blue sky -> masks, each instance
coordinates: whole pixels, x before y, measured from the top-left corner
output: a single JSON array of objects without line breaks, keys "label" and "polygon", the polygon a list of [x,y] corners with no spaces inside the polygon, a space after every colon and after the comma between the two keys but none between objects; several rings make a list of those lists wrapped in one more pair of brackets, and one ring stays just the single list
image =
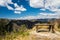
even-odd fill
[{"label": "blue sky", "polygon": [[50,1],[46,0],[0,0],[0,18],[4,18],[13,19],[34,19],[47,18],[60,18],[60,5],[59,7],[60,3],[60,0],[56,1],[58,0],[48,0]]}]

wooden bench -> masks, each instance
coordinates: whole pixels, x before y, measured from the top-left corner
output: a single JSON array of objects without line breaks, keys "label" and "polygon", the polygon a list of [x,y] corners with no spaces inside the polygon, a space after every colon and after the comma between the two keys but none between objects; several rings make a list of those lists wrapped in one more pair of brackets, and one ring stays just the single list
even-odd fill
[{"label": "wooden bench", "polygon": [[[54,24],[49,24],[45,23],[43,24],[35,24],[36,28],[36,32],[43,31],[49,31],[54,32]],[[39,26],[42,26],[40,27],[44,26],[48,26],[48,29],[39,29]]]}]

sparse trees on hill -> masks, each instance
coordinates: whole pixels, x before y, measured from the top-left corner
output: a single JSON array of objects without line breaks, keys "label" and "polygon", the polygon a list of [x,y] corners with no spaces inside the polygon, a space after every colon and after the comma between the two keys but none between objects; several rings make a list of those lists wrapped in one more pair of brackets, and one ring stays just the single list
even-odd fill
[{"label": "sparse trees on hill", "polygon": [[0,36],[1,34],[5,34],[6,29],[5,31],[5,26],[8,22],[8,20],[2,19],[0,19]]}]

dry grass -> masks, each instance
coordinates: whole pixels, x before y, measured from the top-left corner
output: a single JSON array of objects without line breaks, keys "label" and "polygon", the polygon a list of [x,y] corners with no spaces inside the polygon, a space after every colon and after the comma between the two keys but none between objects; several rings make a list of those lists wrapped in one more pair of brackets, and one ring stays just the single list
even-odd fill
[{"label": "dry grass", "polygon": [[[43,36],[42,34],[45,33],[44,32],[41,34],[41,33],[36,33],[36,32],[34,32],[36,29],[35,27],[32,29],[25,32],[23,32],[24,30],[20,32],[17,33],[13,33],[13,32],[11,34],[8,33],[5,37],[2,38],[2,37],[0,37],[0,40],[60,40],[60,36],[59,36],[60,34],[55,37],[54,37],[56,35],[51,33],[51,34],[49,32],[44,34]],[[42,28],[47,28],[48,26],[42,26]],[[45,36],[45,35],[49,34],[50,36]],[[41,26],[38,27],[41,28]],[[22,30],[23,27],[21,29]],[[29,32],[32,32],[32,33]],[[32,33],[33,33],[33,34]],[[36,34],[35,33],[36,33]],[[42,36],[41,35],[42,35]],[[53,38],[54,37],[54,38]]]}]

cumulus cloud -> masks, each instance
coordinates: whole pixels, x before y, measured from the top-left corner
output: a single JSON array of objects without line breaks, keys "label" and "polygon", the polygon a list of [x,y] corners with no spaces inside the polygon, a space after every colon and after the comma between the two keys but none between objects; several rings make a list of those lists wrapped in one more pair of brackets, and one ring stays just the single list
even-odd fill
[{"label": "cumulus cloud", "polygon": [[22,4],[20,7],[17,3],[14,4],[15,8],[14,11],[15,9],[15,13],[19,14],[23,11],[26,11],[26,7],[25,9]]},{"label": "cumulus cloud", "polygon": [[16,13],[20,14],[22,12],[18,11],[14,11],[14,13],[15,13],[18,14]]},{"label": "cumulus cloud", "polygon": [[8,10],[15,10],[10,6],[7,4],[15,4],[11,1],[13,0],[0,0],[0,6],[7,7]]},{"label": "cumulus cloud", "polygon": [[15,10],[22,11],[26,11],[26,9],[22,6],[24,5],[18,6],[19,5],[15,5]]},{"label": "cumulus cloud", "polygon": [[[26,11],[26,7],[25,9],[22,4],[20,7],[17,3],[13,3],[12,0],[0,0],[0,6],[7,7],[8,10],[13,10],[15,12],[13,13],[20,14],[21,14],[22,11]],[[12,7],[7,4],[11,4],[14,5],[15,8]]]},{"label": "cumulus cloud", "polygon": [[46,11],[45,10],[47,9],[55,13],[39,13],[40,15],[36,17],[41,18],[60,18],[60,0],[30,0],[29,3],[31,7],[36,8],[42,8],[40,10]]},{"label": "cumulus cloud", "polygon": [[[50,18],[54,18],[59,19],[60,17],[59,11],[57,15],[57,13],[46,13],[42,12],[44,13],[39,13],[38,15],[34,16],[27,16],[18,18],[16,19],[25,20],[36,19],[41,19]],[[59,14],[59,15],[58,16],[58,14]]]},{"label": "cumulus cloud", "polygon": [[12,0],[0,0],[0,6],[6,6],[6,4],[13,4]]},{"label": "cumulus cloud", "polygon": [[5,6],[9,9],[7,10],[13,10],[15,9],[8,5]]},{"label": "cumulus cloud", "polygon": [[43,0],[30,0],[29,2],[31,7],[38,8],[45,6],[44,5]]},{"label": "cumulus cloud", "polygon": [[31,7],[37,8],[48,9],[52,11],[58,11],[59,10],[60,11],[59,9],[60,5],[60,0],[44,0],[46,1],[42,0],[30,0],[29,2]]},{"label": "cumulus cloud", "polygon": [[14,5],[15,7],[19,7],[17,3],[14,3]]}]

